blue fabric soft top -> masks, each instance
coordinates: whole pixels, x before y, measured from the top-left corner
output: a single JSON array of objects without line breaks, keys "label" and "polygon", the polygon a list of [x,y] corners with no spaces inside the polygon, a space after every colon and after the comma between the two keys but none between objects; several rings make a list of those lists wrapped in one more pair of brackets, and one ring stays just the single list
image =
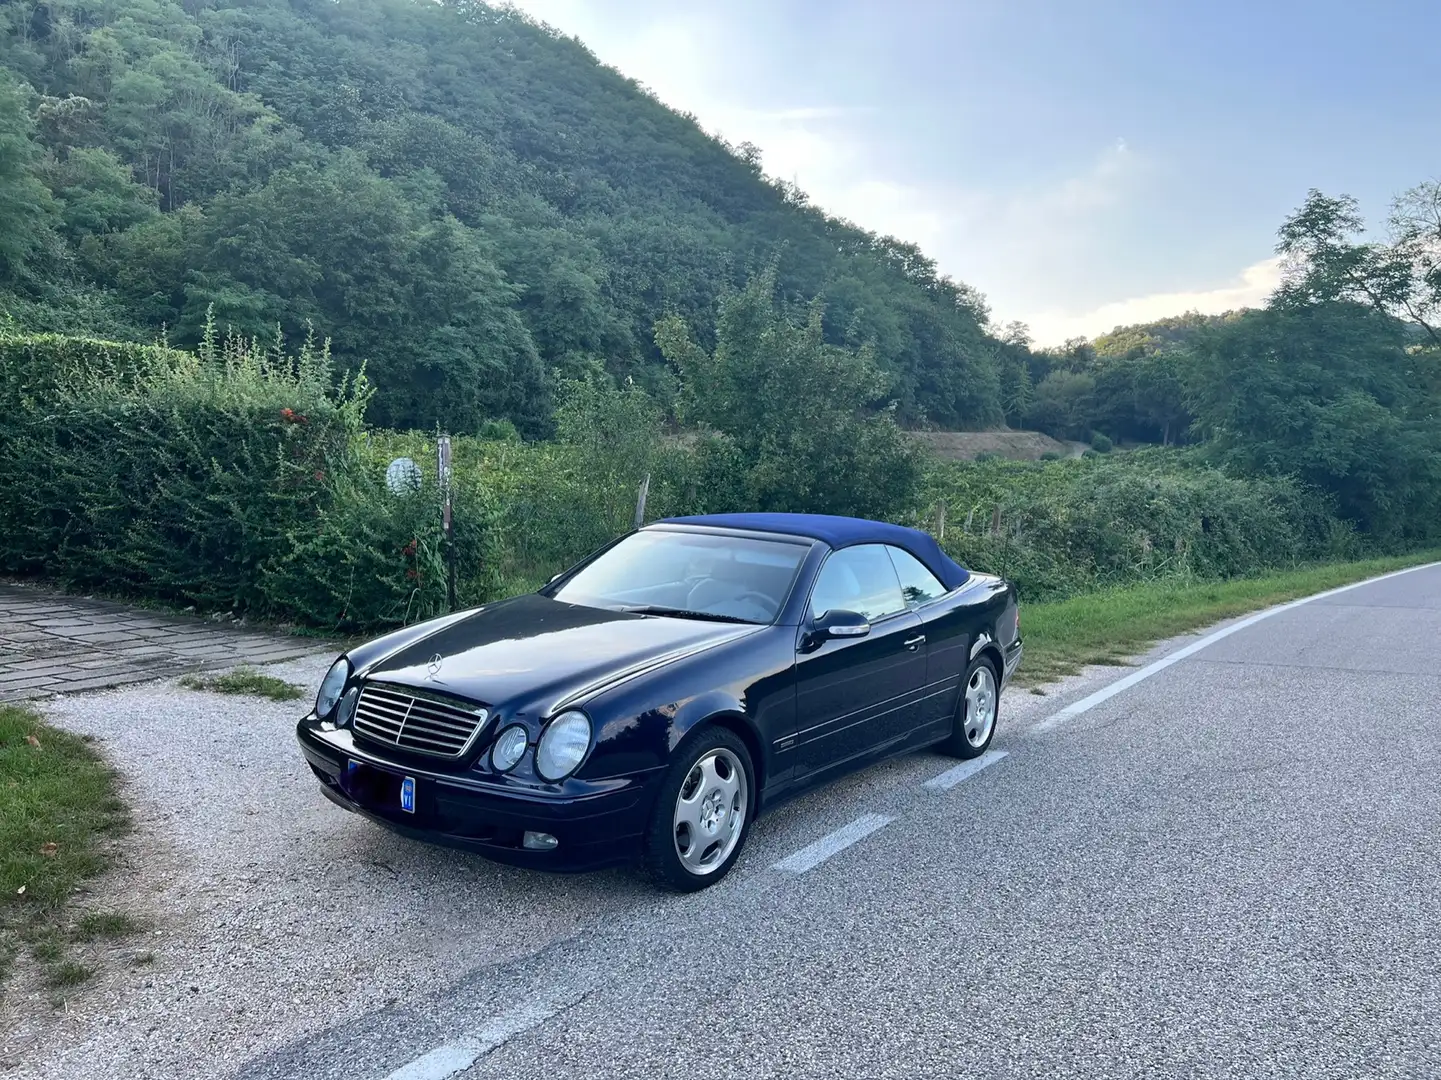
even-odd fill
[{"label": "blue fabric soft top", "polygon": [[879,543],[892,545],[912,554],[933,573],[948,591],[957,588],[968,580],[969,572],[949,558],[932,536],[922,531],[897,525],[841,516],[783,513],[734,513],[673,518],[657,523],[719,527],[786,534],[823,541],[835,549],[861,544]]}]

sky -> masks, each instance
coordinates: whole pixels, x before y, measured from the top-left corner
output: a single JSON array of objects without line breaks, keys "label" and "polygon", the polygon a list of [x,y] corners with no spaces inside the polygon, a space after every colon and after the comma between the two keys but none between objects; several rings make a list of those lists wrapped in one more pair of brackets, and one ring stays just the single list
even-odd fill
[{"label": "sky", "polygon": [[1431,47],[1441,36],[1441,3],[1431,0],[520,0],[512,5],[586,44],[596,56],[726,139],[760,146],[766,173],[795,182],[827,211],[922,247],[943,272],[982,291],[998,325],[1023,320],[1041,346],[1190,310],[1217,312],[1262,303],[1280,278],[1274,232],[1312,188],[1354,195],[1379,233],[1394,195],[1441,172],[1441,74]]}]

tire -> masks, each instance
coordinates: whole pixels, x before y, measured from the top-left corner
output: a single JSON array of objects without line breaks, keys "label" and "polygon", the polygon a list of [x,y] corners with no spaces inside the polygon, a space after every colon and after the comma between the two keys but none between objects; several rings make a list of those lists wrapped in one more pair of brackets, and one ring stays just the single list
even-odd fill
[{"label": "tire", "polygon": [[689,735],[676,750],[670,770],[663,781],[643,842],[642,869],[655,885],[671,891],[692,892],[708,887],[724,878],[738,858],[748,834],[756,805],[754,771],[750,755],[742,739],[726,728],[708,725]]},{"label": "tire", "polygon": [[[963,679],[952,724],[952,732],[938,746],[943,752],[962,759],[976,758],[987,751],[994,736],[999,718],[1000,697],[999,680],[995,668],[987,658],[979,658],[970,664]],[[989,723],[984,715],[989,711]]]}]

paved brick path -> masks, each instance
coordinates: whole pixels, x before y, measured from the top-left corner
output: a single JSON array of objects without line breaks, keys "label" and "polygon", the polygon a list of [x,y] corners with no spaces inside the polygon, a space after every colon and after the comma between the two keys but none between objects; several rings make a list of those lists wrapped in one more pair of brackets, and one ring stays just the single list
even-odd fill
[{"label": "paved brick path", "polygon": [[324,642],[235,627],[200,618],[144,611],[109,602],[70,597],[35,587],[0,584],[0,702],[103,689],[205,669],[274,662],[326,649]]}]

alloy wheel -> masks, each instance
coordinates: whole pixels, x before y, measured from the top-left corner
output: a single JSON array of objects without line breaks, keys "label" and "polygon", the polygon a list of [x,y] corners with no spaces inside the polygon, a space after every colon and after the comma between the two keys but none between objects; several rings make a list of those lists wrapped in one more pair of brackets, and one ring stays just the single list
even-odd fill
[{"label": "alloy wheel", "polygon": [[976,667],[967,685],[965,693],[965,717],[963,730],[967,741],[972,747],[982,747],[989,738],[996,719],[997,694],[994,674],[989,665],[982,663]]},{"label": "alloy wheel", "polygon": [[743,831],[749,804],[748,784],[744,767],[732,751],[723,746],[708,751],[692,766],[680,788],[673,816],[673,830],[675,849],[682,865],[689,873],[699,876],[707,875],[723,865],[739,841]]}]

